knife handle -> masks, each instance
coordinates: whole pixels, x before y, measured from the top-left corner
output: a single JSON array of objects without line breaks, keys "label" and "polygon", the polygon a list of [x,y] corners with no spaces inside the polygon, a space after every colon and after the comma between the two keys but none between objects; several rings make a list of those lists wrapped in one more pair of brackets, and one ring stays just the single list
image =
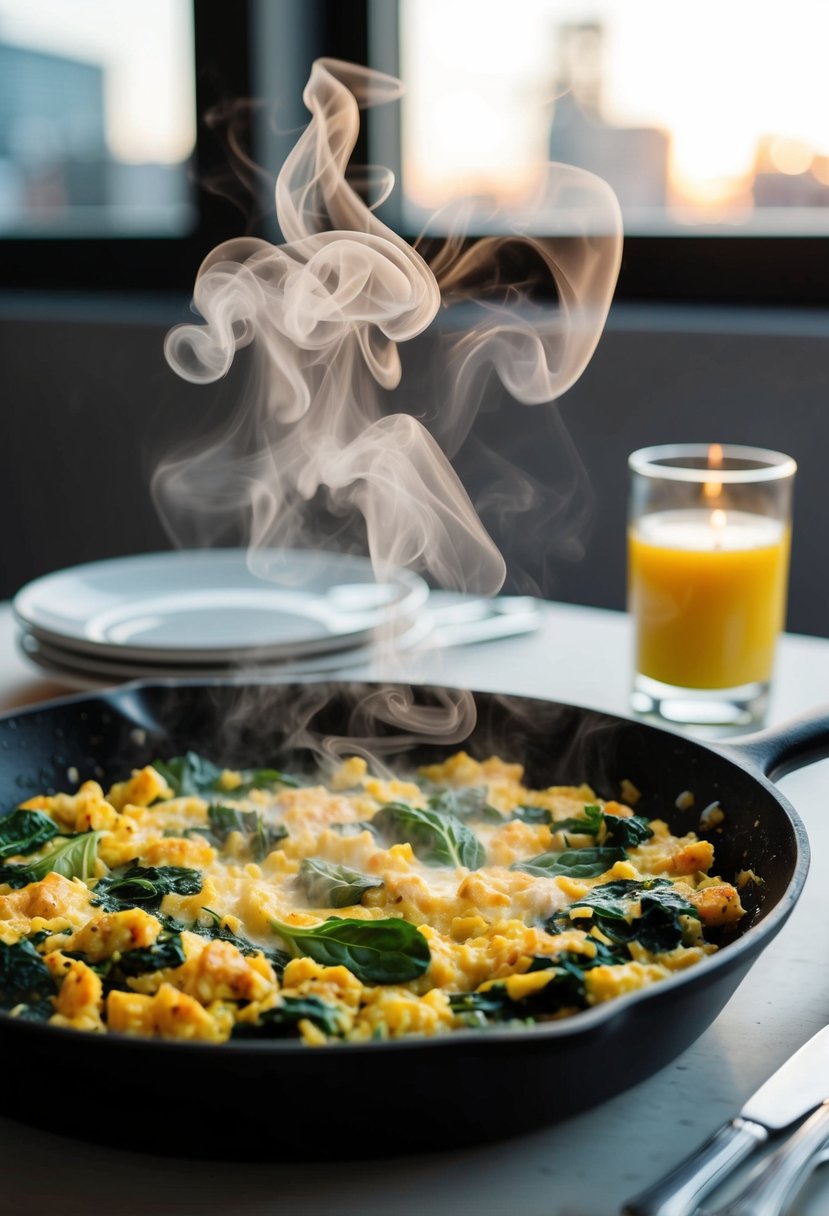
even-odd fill
[{"label": "knife handle", "polygon": [[744,1189],[726,1206],[706,1216],[778,1216],[798,1180],[807,1170],[815,1153],[829,1136],[829,1100],[826,1100],[774,1154],[753,1173]]},{"label": "knife handle", "polygon": [[627,1201],[623,1208],[623,1216],[688,1216],[697,1208],[699,1199],[707,1193],[756,1148],[768,1138],[768,1131],[760,1124],[738,1117],[722,1127],[700,1148],[652,1186]]}]

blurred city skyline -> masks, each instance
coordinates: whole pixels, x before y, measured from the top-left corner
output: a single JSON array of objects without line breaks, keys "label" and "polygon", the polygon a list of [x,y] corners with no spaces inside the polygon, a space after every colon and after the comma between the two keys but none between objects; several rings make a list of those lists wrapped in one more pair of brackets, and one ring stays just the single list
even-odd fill
[{"label": "blurred city skyline", "polygon": [[189,0],[141,0],[140,4],[94,0],[0,0],[0,43],[97,65],[103,72],[106,141],[112,157],[129,162],[179,162],[190,156],[195,143],[196,129],[192,7]]},{"label": "blurred city skyline", "polygon": [[10,235],[178,235],[190,229],[195,215],[188,169],[195,145],[196,127],[192,11],[189,0],[142,0],[142,4],[111,4],[106,0],[0,0],[0,232]]},{"label": "blurred city skyline", "polygon": [[524,0],[506,22],[499,0],[401,0],[401,72],[407,89],[403,114],[403,177],[410,209],[419,219],[449,198],[472,195],[485,207],[520,211],[536,193],[546,159],[557,159],[593,170],[608,180],[621,199],[628,231],[661,231],[675,227],[749,227],[766,231],[829,230],[829,91],[823,58],[829,39],[829,6],[820,0],[790,0],[784,10],[766,0],[699,1],[683,7],[646,0]]},{"label": "blurred city skyline", "polygon": [[[402,163],[403,226],[418,230],[445,204],[470,196],[493,230],[515,223],[544,232],[551,217],[543,202],[544,165],[552,159],[586,168],[608,180],[620,198],[627,232],[716,231],[798,233],[829,231],[829,82],[823,67],[824,48],[829,44],[829,5],[823,0],[790,0],[784,11],[770,0],[701,0],[683,7],[645,0],[526,0],[506,14],[502,0],[400,0],[400,70],[407,90],[402,109],[402,146],[384,150]],[[0,0],[0,233],[50,235],[184,232],[195,216],[189,171],[196,131],[193,19],[190,0],[120,0]]]}]

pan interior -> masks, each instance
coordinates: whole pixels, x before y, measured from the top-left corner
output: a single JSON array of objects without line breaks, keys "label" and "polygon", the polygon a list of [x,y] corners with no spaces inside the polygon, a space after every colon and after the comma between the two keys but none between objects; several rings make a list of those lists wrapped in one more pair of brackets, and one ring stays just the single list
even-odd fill
[{"label": "pan interior", "polygon": [[[728,880],[749,869],[763,879],[762,885],[748,884],[743,893],[750,914],[742,924],[754,923],[785,894],[797,865],[797,837],[784,800],[764,782],[715,750],[672,733],[579,707],[521,697],[475,692],[476,720],[470,733],[426,743],[400,742],[401,728],[388,723],[403,712],[428,723],[432,732],[458,702],[446,689],[336,682],[294,685],[182,682],[129,686],[101,696],[74,698],[0,719],[0,805],[8,811],[33,793],[64,789],[90,777],[106,785],[158,757],[170,757],[190,749],[228,766],[247,767],[273,763],[294,772],[313,771],[326,740],[353,740],[354,750],[375,750],[383,764],[405,773],[464,748],[479,759],[494,754],[526,765],[528,783],[536,788],[587,781],[602,798],[620,798],[625,780],[641,792],[636,813],[665,819],[676,834],[700,830],[700,813],[717,802],[725,818],[709,833],[716,850],[716,871]],[[348,742],[337,743],[340,754],[349,754]]]},{"label": "pan interior", "polygon": [[[314,1052],[286,1041],[208,1045],[77,1032],[0,1015],[8,1109],[17,1118],[60,1134],[80,1135],[124,1147],[199,1157],[276,1160],[392,1155],[468,1145],[526,1132],[595,1105],[655,1072],[689,1046],[720,1012],[752,962],[782,924],[801,887],[807,860],[800,825],[773,788],[716,751],[666,732],[585,709],[538,700],[475,693],[477,723],[448,740],[401,747],[387,721],[394,706],[410,705],[435,734],[435,717],[469,702],[452,690],[339,683],[249,686],[171,681],[164,684],[126,686],[112,693],[70,699],[0,718],[0,812],[38,791],[72,788],[89,777],[105,785],[152,760],[192,749],[219,763],[249,767],[275,762],[291,772],[312,771],[317,759],[308,737],[371,738],[384,763],[405,772],[464,747],[478,758],[493,754],[524,763],[532,785],[588,781],[601,796],[616,797],[625,778],[643,792],[637,811],[666,817],[674,831],[697,830],[701,809],[718,800],[726,817],[715,837],[718,871],[726,878],[752,867],[765,882],[742,893],[757,929],[699,966],[665,982],[569,1018],[522,1030],[458,1031],[454,1035],[403,1039],[377,1044],[345,1044]],[[130,1087],[130,1119],[102,1119],[99,1088],[82,1086],[73,1097],[73,1118],[67,1126],[65,1105],[41,1100],[70,1060],[73,1076],[164,1076],[163,1091],[176,1105],[176,1138],[171,1142],[168,1120],[158,1118],[158,1085]],[[332,1093],[348,1094],[349,1119],[339,1121],[336,1137],[307,1135],[318,1123],[320,1094]],[[388,1089],[390,1075],[407,1101],[396,1104],[392,1119],[376,1097]],[[286,1103],[239,1100],[262,1092],[291,1095]],[[695,805],[677,810],[677,795],[691,790]],[[204,1130],[226,1127],[232,1110],[232,1134],[217,1137]]]}]

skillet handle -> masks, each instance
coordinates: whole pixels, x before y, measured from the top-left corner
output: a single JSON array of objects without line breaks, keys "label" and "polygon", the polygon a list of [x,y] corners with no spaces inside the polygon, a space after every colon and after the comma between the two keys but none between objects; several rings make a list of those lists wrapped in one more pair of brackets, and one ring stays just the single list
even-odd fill
[{"label": "skillet handle", "polygon": [[829,705],[807,713],[778,726],[717,745],[729,757],[760,771],[772,780],[776,780],[790,772],[829,756]]},{"label": "skillet handle", "polygon": [[699,1200],[711,1190],[768,1137],[767,1130],[757,1123],[738,1117],[719,1129],[707,1142],[649,1188],[626,1201],[622,1210],[622,1216],[689,1216],[697,1211]]}]

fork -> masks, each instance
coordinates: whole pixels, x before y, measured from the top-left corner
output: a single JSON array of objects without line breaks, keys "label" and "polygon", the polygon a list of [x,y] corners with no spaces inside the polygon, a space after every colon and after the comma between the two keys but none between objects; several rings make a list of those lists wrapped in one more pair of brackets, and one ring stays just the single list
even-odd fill
[{"label": "fork", "polygon": [[490,599],[484,598],[447,604],[438,603],[428,609],[433,628],[425,640],[425,648],[441,648],[486,641],[534,631],[541,623],[541,613],[538,599],[528,596],[501,596]]}]

